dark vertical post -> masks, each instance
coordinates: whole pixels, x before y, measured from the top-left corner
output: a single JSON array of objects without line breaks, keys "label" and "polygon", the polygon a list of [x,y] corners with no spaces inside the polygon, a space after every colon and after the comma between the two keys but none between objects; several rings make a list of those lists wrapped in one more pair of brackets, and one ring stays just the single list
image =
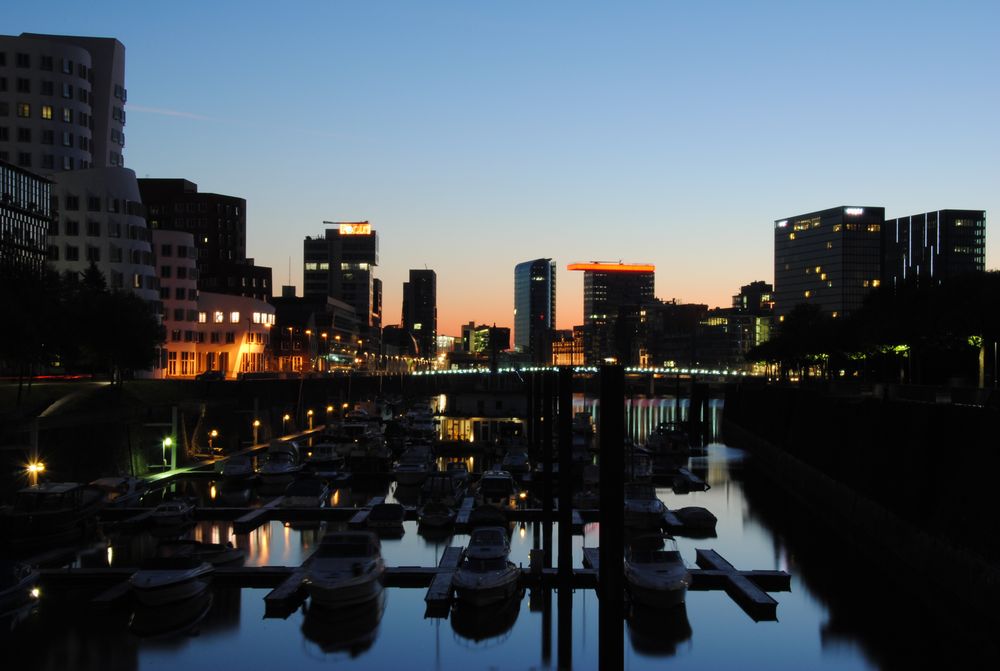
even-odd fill
[{"label": "dark vertical post", "polygon": [[558,546],[559,587],[558,592],[558,669],[565,671],[572,669],[572,496],[572,418],[573,414],[572,397],[573,371],[571,367],[560,367],[558,375],[558,458],[560,476],[558,482],[558,521],[559,525]]},{"label": "dark vertical post", "polygon": [[624,656],[623,625],[624,588],[623,575],[624,435],[624,369],[617,365],[601,366],[600,379],[600,541],[599,596],[600,600],[599,627],[600,639],[599,652],[601,669],[621,668]]},{"label": "dark vertical post", "polygon": [[552,598],[551,600],[552,590],[548,587],[541,588],[543,602],[542,615],[542,663],[544,667],[549,667],[551,663],[552,634]]},{"label": "dark vertical post", "polygon": [[544,371],[542,375],[542,403],[541,452],[543,463],[542,500],[544,552],[545,550],[544,564],[546,568],[551,567],[552,557],[553,489],[553,471],[552,464],[554,416],[553,410],[554,402],[554,392],[553,375],[551,371]]},{"label": "dark vertical post", "polygon": [[559,475],[558,486],[559,516],[558,564],[561,590],[568,588],[571,577],[573,561],[572,554],[572,419],[573,412],[572,399],[573,372],[572,367],[561,367],[558,376],[558,451]]}]

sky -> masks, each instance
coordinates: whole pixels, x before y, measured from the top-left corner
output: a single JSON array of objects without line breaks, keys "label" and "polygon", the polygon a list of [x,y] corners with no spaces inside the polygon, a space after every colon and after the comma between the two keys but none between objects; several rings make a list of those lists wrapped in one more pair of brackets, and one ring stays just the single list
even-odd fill
[{"label": "sky", "polygon": [[184,177],[202,190],[247,198],[247,254],[273,269],[275,286],[302,283],[302,239],[324,232],[322,221],[369,220],[381,239],[377,275],[384,284],[384,324],[398,323],[408,268],[432,268],[438,275],[438,333],[458,335],[463,322],[513,325],[513,266],[522,261],[548,256],[557,262],[557,326],[565,329],[582,322],[582,273],[566,271],[567,263],[596,260],[655,263],[657,298],[726,306],[742,284],[773,279],[773,221],[837,205],[884,206],[889,218],[945,208],[987,209],[987,268],[1000,266],[1000,239],[990,233],[991,214],[1000,211],[1000,3],[951,1],[623,2],[197,2],[12,2],[4,7],[3,33],[37,32],[115,37],[126,46],[126,164],[141,177]]}]

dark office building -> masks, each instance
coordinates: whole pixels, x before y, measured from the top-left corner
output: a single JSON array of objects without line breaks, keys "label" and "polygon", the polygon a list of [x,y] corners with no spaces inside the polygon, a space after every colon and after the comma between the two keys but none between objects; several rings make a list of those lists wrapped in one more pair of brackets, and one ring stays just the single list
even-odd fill
[{"label": "dark office building", "polygon": [[203,291],[249,297],[267,301],[272,297],[272,268],[254,265],[253,259],[246,256],[246,200],[241,198],[211,193],[199,193],[197,185],[185,179],[138,179],[142,201],[147,211],[147,219],[150,229],[184,231],[192,234],[198,251],[198,290]]},{"label": "dark office building", "polygon": [[775,276],[774,291],[775,311],[780,321],[799,303],[818,305],[824,314],[835,317],[845,315],[859,308],[872,288],[879,286],[882,277],[881,232],[884,222],[884,207],[852,207],[842,206],[775,221]]},{"label": "dark office building", "polygon": [[353,306],[360,321],[364,349],[378,352],[379,332],[382,320],[381,309],[381,285],[373,277],[373,268],[378,265],[378,237],[368,221],[356,222],[323,222],[334,227],[326,230],[323,236],[304,238],[304,249],[303,284],[305,297],[332,297]]},{"label": "dark office building", "polygon": [[510,349],[510,328],[482,325],[476,325],[473,321],[461,326],[462,336],[461,351],[473,354],[490,354],[494,352],[502,352]]},{"label": "dark office building", "polygon": [[552,355],[552,332],[556,325],[556,263],[547,257],[521,263],[515,266],[514,280],[515,288],[514,341],[516,351],[529,355],[533,363],[549,365]]},{"label": "dark office building", "polygon": [[436,273],[432,270],[418,270],[410,269],[409,274],[409,281],[403,283],[402,327],[410,333],[418,345],[420,357],[433,358],[437,353],[437,344]]},{"label": "dark office building", "polygon": [[[51,182],[40,176],[0,160],[0,274],[15,270],[25,270],[37,274],[41,273],[47,257],[46,237],[53,219],[50,200]],[[18,315],[7,315],[13,319]]]},{"label": "dark office building", "polygon": [[985,271],[985,210],[959,210],[949,209],[915,215],[886,221],[883,230],[884,251],[883,280],[888,286],[896,287],[905,282],[929,282],[938,283],[959,275]]},{"label": "dark office building", "polygon": [[647,315],[645,308],[654,302],[654,287],[655,265],[593,262],[569,264],[568,271],[584,271],[584,343],[586,363],[592,365],[602,363],[609,359],[625,365],[639,364],[640,354],[637,345],[643,340],[641,331]]}]

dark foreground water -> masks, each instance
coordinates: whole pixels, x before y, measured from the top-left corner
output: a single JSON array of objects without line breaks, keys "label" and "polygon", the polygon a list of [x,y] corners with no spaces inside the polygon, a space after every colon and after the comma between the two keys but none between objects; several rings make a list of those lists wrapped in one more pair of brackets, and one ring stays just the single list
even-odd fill
[{"label": "dark foreground water", "polygon": [[[448,619],[424,619],[424,588],[390,588],[383,600],[343,614],[317,614],[304,607],[285,619],[265,619],[263,598],[267,589],[216,588],[211,597],[176,610],[142,613],[127,607],[108,612],[95,610],[82,598],[43,594],[39,609],[4,642],[5,668],[186,670],[311,668],[406,669],[526,669],[557,668],[558,596],[552,592],[548,617],[545,613],[546,594],[529,592],[507,608],[452,611]],[[744,466],[744,453],[715,443],[693,465],[706,474],[711,490],[680,496],[664,488],[659,494],[669,507],[704,506],[718,516],[717,538],[677,540],[683,556],[692,567],[696,548],[713,548],[741,569],[784,569],[792,573],[792,592],[777,593],[779,622],[754,622],[723,591],[689,592],[686,608],[668,613],[639,612],[623,623],[626,669],[850,669],[902,667],[945,656],[954,641],[898,592],[858,582],[858,566],[841,543],[796,511],[766,478]],[[298,565],[311,551],[324,529],[294,529],[273,521],[237,542],[248,551],[247,565]],[[572,653],[574,669],[597,669],[599,603],[593,590],[577,590],[572,596]],[[445,546],[466,544],[466,535],[432,542],[417,534],[415,523],[407,523],[404,537],[382,542],[387,565],[434,565]],[[113,538],[111,549],[101,546],[79,561],[83,565],[115,564],[150,552],[156,541],[144,536]],[[514,528],[512,560],[525,566],[539,530],[531,523]],[[194,538],[217,541],[232,537],[227,523],[201,523],[189,533]],[[598,526],[590,524],[574,541],[574,565],[581,566],[581,547],[598,545]],[[344,500],[365,497],[366,492],[344,492]]]}]

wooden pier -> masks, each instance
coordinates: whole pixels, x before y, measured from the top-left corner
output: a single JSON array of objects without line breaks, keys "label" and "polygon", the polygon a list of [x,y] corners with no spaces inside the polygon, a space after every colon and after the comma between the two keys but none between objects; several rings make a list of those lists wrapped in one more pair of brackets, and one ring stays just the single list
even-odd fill
[{"label": "wooden pier", "polygon": [[456,530],[460,530],[465,531],[468,527],[470,515],[475,505],[475,499],[472,497],[465,497],[456,515],[455,524]]},{"label": "wooden pier", "polygon": [[349,528],[364,528],[367,524],[368,517],[374,507],[385,502],[385,497],[378,496],[376,497],[372,497],[364,507],[358,510],[354,516],[349,520]]},{"label": "wooden pier", "polygon": [[464,548],[456,546],[449,546],[445,550],[439,562],[438,567],[439,572],[434,576],[425,596],[426,609],[424,617],[446,617],[450,607],[452,595],[452,583],[454,575],[458,568],[464,553]]},{"label": "wooden pier", "polygon": [[279,497],[264,505],[242,516],[234,521],[233,528],[234,533],[239,534],[247,534],[256,529],[270,519],[269,515],[270,511],[280,506],[285,497]]}]

